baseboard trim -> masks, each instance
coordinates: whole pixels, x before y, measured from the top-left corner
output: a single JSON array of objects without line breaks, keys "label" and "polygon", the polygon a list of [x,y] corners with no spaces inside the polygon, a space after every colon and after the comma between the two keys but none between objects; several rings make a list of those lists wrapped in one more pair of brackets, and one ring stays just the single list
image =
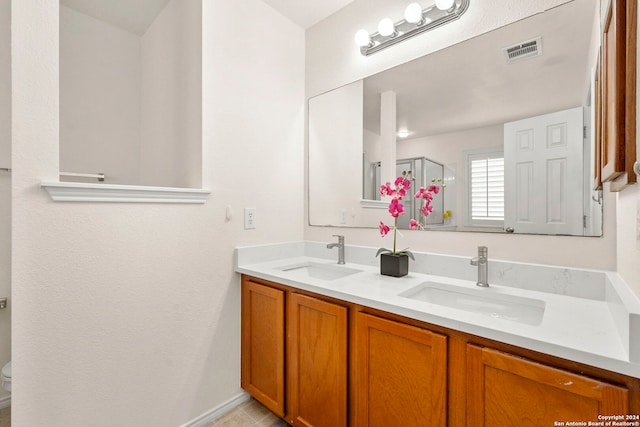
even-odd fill
[{"label": "baseboard trim", "polygon": [[242,392],[236,396],[204,413],[192,420],[182,425],[181,427],[203,427],[207,423],[211,422],[234,409],[241,404],[249,400],[251,397],[248,393]]},{"label": "baseboard trim", "polygon": [[5,396],[7,397],[0,398],[0,409],[2,409],[10,406],[11,404],[11,396]]}]

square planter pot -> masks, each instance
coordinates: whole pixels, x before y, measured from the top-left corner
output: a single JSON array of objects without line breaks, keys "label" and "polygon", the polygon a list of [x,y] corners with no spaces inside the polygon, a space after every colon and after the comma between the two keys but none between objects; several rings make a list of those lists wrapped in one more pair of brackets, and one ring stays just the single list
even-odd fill
[{"label": "square planter pot", "polygon": [[380,274],[383,275],[396,277],[400,277],[404,276],[408,274],[409,256],[405,254],[400,255],[396,255],[385,253],[380,255]]}]

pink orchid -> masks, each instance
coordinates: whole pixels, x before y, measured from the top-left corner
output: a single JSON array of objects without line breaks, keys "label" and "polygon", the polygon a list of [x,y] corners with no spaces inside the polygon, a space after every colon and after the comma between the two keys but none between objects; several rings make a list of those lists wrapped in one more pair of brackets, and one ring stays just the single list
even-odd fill
[{"label": "pink orchid", "polygon": [[392,188],[390,183],[388,181],[385,185],[381,185],[380,190],[380,194],[383,196],[392,196],[392,197],[396,195],[396,190]]},{"label": "pink orchid", "polygon": [[[420,187],[420,189],[416,192],[414,197],[418,199],[424,199],[428,201],[434,200],[433,199],[433,195],[434,191],[433,191],[432,187],[438,188],[440,187],[435,186],[431,186],[427,189],[423,188],[425,187]],[[434,192],[437,193],[437,191]]]},{"label": "pink orchid", "polygon": [[404,206],[400,203],[398,198],[393,198],[395,199],[392,199],[389,205],[389,209],[388,210],[392,217],[397,218],[398,218],[399,215],[404,214]]},{"label": "pink orchid", "polygon": [[[407,250],[400,252],[396,252],[396,245],[398,217],[405,213],[404,205],[400,202],[411,190],[412,180],[411,175],[411,171],[404,171],[401,176],[396,178],[393,187],[390,182],[380,186],[380,194],[383,196],[390,196],[392,198],[389,204],[388,211],[394,219],[394,223],[393,227],[394,235],[393,250],[381,248],[379,252],[389,252],[393,254],[404,253],[411,255]],[[427,187],[420,187],[413,197],[424,201],[419,202],[420,220],[411,219],[409,223],[410,230],[420,230],[424,228],[424,223],[421,216],[427,216],[433,212],[433,207],[431,203],[434,197],[434,194],[438,194],[440,189],[438,185],[434,184]],[[380,220],[379,231],[382,237],[386,236],[392,229]],[[438,182],[442,181],[439,178]]]},{"label": "pink orchid", "polygon": [[[389,252],[393,254],[398,254],[396,247],[398,217],[405,213],[404,206],[400,201],[407,195],[407,190],[411,188],[411,183],[410,179],[411,175],[410,171],[404,171],[401,176],[397,177],[394,182],[395,188],[392,188],[391,184],[388,182],[380,187],[380,194],[383,196],[390,196],[392,198],[389,204],[388,211],[394,219],[393,232],[393,250],[391,251],[387,249],[381,248],[378,253]],[[392,228],[380,221],[379,227],[379,231],[382,237],[386,236]],[[412,256],[409,251],[404,251],[401,253],[407,253]]]},{"label": "pink orchid", "polygon": [[433,206],[432,206],[429,204],[425,204],[421,209],[422,214],[426,217],[427,216],[433,212]]},{"label": "pink orchid", "polygon": [[390,230],[389,226],[386,225],[381,221],[380,220],[379,231],[382,237],[386,236],[386,235]]},{"label": "pink orchid", "polygon": [[[424,187],[420,187],[418,191],[415,194],[415,198],[423,200],[425,202],[420,202],[420,208],[419,206],[420,216],[420,220],[417,224],[418,229],[422,229],[424,227],[423,220],[423,215],[425,218],[431,214],[434,209],[431,203],[434,199],[434,195],[438,194],[440,191],[440,186],[437,184],[432,184],[425,189]],[[436,181],[441,182],[441,178]],[[431,181],[435,183],[435,179]]]}]

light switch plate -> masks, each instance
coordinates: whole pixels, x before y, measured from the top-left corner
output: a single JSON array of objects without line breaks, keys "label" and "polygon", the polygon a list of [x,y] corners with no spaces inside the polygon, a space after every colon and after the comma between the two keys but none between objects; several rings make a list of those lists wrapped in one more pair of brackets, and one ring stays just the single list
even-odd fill
[{"label": "light switch plate", "polygon": [[339,223],[342,224],[347,224],[347,209],[345,208],[340,208],[339,211]]}]

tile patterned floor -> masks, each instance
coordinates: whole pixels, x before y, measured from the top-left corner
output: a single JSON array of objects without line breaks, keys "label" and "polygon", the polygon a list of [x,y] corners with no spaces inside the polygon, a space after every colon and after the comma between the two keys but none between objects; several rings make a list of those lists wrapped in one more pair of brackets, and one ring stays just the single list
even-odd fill
[{"label": "tile patterned floor", "polygon": [[250,399],[218,419],[207,424],[203,427],[289,427],[287,423],[277,417],[254,399]]},{"label": "tile patterned floor", "polygon": [[0,409],[0,427],[10,427],[11,425],[11,407],[8,407]]},{"label": "tile patterned floor", "polygon": [[[288,427],[288,424],[274,415],[267,409],[253,399],[248,400],[220,418],[205,425],[205,427]],[[11,427],[11,407],[0,409],[0,427]]]}]

